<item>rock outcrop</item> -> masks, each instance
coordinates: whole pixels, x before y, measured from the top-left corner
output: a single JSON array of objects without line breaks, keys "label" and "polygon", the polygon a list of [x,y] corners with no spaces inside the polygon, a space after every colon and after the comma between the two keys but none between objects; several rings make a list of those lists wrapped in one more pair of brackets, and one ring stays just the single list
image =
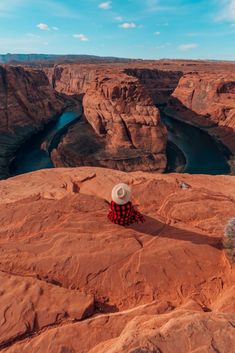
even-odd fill
[{"label": "rock outcrop", "polygon": [[19,146],[33,134],[40,130],[47,123],[61,111],[65,105],[64,101],[59,96],[50,85],[47,77],[43,71],[26,70],[21,67],[4,66],[0,66],[0,155],[0,178],[5,177],[8,172],[9,163]]},{"label": "rock outcrop", "polygon": [[[166,112],[173,117],[201,127],[224,143],[233,154],[235,150],[234,127],[234,84],[235,80],[233,64],[189,61],[161,61],[135,62],[113,64],[56,64],[54,68],[43,66],[44,72],[20,67],[0,67],[0,132],[1,136],[0,147],[0,177],[6,176],[9,164],[19,146],[33,134],[39,130],[68,104],[83,98],[85,120],[73,126],[52,155],[55,166],[70,166],[93,165],[131,171],[139,170],[163,172],[166,166],[166,148],[167,136],[165,127],[161,124],[159,110],[154,105],[167,105]],[[84,143],[87,136],[88,143]],[[49,85],[48,78],[52,86]]]},{"label": "rock outcrop", "polygon": [[[81,150],[81,141],[85,142],[84,123],[81,131],[81,126],[79,122],[68,134],[59,146],[57,150],[53,152],[52,158],[56,166],[69,166],[92,165],[107,167],[127,171],[141,170],[146,171],[153,170],[163,172],[166,167],[166,146],[167,138],[166,129],[160,120],[160,115],[145,87],[137,78],[126,74],[119,69],[113,72],[110,68],[106,70],[83,67],[77,65],[56,67],[52,80],[54,88],[65,94],[84,94],[83,101],[84,115],[96,134],[89,133],[90,129],[86,127],[86,136],[88,136],[89,143]],[[97,149],[91,148],[93,144]]]},{"label": "rock outcrop", "polygon": [[167,103],[171,95],[177,86],[180,79],[183,75],[183,71],[171,71],[173,70],[166,71],[158,69],[142,68],[129,68],[123,71],[129,75],[138,78],[141,84],[146,90],[153,101],[155,105],[162,105]]},{"label": "rock outcrop", "polygon": [[[223,143],[234,154],[235,149],[234,140],[234,96],[235,68],[234,64],[190,61],[151,61],[143,63],[137,61],[132,63],[115,65],[57,65],[54,69],[47,72],[54,87],[57,91],[69,95],[77,94],[83,97],[85,116],[94,129],[96,135],[89,135],[89,141],[91,142],[85,152],[85,157],[80,154],[82,136],[79,132],[79,125],[73,127],[53,155],[53,160],[57,166],[99,165],[128,171],[137,169],[161,171],[164,164],[164,148],[160,149],[166,142],[165,134],[156,117],[154,105],[162,106],[166,105],[165,112],[172,117],[197,126],[204,129],[211,135]],[[145,114],[155,121],[157,133],[157,145],[158,157],[146,147],[145,143],[139,148],[125,150],[126,141],[131,138],[133,133],[123,117],[127,117],[132,126],[134,121],[143,127],[140,140],[146,139],[146,135],[142,132],[146,129]],[[119,129],[113,130],[114,116],[116,125],[118,119],[122,118],[125,125],[119,123]],[[99,152],[94,155],[91,140],[95,146],[99,146]],[[126,160],[117,150],[119,146],[125,152]],[[136,93],[137,98],[131,99],[132,91]],[[152,133],[149,143],[150,145],[154,140]],[[124,128],[126,128],[127,137],[123,135]],[[143,155],[150,155],[147,159],[143,160]],[[112,148],[116,143],[116,151]],[[110,136],[115,134],[115,140]],[[131,141],[130,146],[136,146]],[[139,167],[134,169],[134,164]],[[131,105],[131,111],[127,110]],[[126,91],[127,95],[122,94]]]},{"label": "rock outcrop", "polygon": [[185,74],[180,80],[178,85],[169,101],[165,111],[169,115],[173,117],[195,125],[206,130],[210,135],[214,136],[225,144],[234,156],[235,152],[235,73],[222,72],[214,73],[196,73]]},{"label": "rock outcrop", "polygon": [[[0,274],[1,278],[0,301],[0,346],[5,353],[65,353],[147,353],[151,352],[182,353],[199,351],[203,353],[212,352],[230,352],[235,343],[234,268],[226,258],[222,245],[224,226],[235,213],[235,177],[169,174],[153,174],[140,172],[128,173],[106,169],[85,167],[73,169],[69,168],[39,171],[16,177],[0,182]],[[129,183],[133,190],[133,201],[146,217],[146,223],[125,228],[110,223],[106,219],[112,186],[121,181]]]}]

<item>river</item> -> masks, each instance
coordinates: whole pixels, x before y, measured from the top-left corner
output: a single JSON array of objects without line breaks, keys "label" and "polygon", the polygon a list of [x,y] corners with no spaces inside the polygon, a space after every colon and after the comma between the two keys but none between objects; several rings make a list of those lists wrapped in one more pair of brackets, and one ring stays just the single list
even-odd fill
[{"label": "river", "polygon": [[[195,127],[169,117],[161,113],[161,118],[167,127],[169,140],[167,152],[169,161],[168,164],[168,172],[177,171],[176,167],[178,163],[186,162],[184,169],[184,173],[199,174],[228,174],[230,170],[225,154],[218,145],[213,138],[203,131]],[[55,121],[51,122],[45,127],[43,131],[34,136],[19,150],[11,168],[12,175],[16,175],[41,169],[49,168],[53,168],[53,164],[50,158],[50,151],[57,146],[60,140],[66,131],[66,129],[79,119],[79,115],[77,111],[66,111]],[[176,153],[172,147],[176,145]],[[46,144],[50,147],[45,148]]]},{"label": "river", "polygon": [[19,150],[16,157],[13,162],[11,166],[11,174],[16,175],[34,171],[40,169],[53,168],[53,164],[51,160],[50,155],[45,146],[46,144],[50,145],[49,150],[56,147],[58,144],[57,134],[63,133],[65,128],[70,126],[71,124],[79,119],[79,113],[76,111],[67,111],[63,113],[58,119],[47,124],[45,128],[40,132],[35,135],[25,144]]},{"label": "river", "polygon": [[177,146],[183,153],[186,160],[186,164],[184,169],[184,173],[197,174],[207,174],[214,175],[227,174],[231,171],[227,161],[228,152],[224,146],[217,143],[210,135],[198,128],[167,116],[163,113],[161,113],[161,119],[168,129],[168,140]]}]

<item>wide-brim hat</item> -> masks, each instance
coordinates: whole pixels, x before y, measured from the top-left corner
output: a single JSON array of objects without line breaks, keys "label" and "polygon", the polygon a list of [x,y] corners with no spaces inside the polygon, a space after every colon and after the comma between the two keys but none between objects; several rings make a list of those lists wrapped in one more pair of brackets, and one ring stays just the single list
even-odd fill
[{"label": "wide-brim hat", "polygon": [[129,186],[127,184],[123,183],[119,183],[113,187],[111,195],[114,202],[119,205],[123,205],[130,201],[131,197],[131,190]]}]

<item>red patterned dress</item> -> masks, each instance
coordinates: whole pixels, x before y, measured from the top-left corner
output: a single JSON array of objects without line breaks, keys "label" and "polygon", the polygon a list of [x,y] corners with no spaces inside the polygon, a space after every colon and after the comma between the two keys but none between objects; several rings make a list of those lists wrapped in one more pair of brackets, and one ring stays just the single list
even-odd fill
[{"label": "red patterned dress", "polygon": [[127,203],[123,205],[119,205],[112,201],[110,206],[110,210],[108,214],[108,218],[111,222],[124,226],[128,226],[136,222],[142,222],[142,224],[145,220],[142,214],[134,209],[133,205],[130,201]]}]

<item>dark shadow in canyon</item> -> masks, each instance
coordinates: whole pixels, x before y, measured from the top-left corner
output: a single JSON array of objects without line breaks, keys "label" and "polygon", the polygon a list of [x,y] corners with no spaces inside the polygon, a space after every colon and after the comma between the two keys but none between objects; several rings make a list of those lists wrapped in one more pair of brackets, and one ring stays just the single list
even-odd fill
[{"label": "dark shadow in canyon", "polygon": [[[169,100],[167,105],[162,105],[158,108],[165,114],[173,118],[182,122],[193,126],[201,130],[209,135],[215,142],[220,150],[227,159],[234,153],[229,148],[226,144],[225,146],[226,140],[222,141],[223,137],[228,137],[232,140],[234,137],[234,133],[233,129],[226,126],[220,126],[216,124],[210,120],[210,114],[203,115],[199,114],[185,106],[178,98],[171,96],[170,100]],[[214,128],[218,130],[217,136],[214,134],[210,134],[209,130]],[[224,111],[224,116],[226,120],[226,115]],[[207,121],[207,123],[204,122]]]},{"label": "dark shadow in canyon", "polygon": [[131,225],[130,228],[140,233],[150,236],[157,237],[166,238],[185,241],[189,241],[195,244],[202,245],[208,245],[213,247],[217,249],[223,249],[222,243],[222,239],[217,237],[209,236],[191,231],[178,228],[165,224],[154,218],[144,215],[145,219],[145,222]]},{"label": "dark shadow in canyon", "polygon": [[123,71],[128,75],[138,78],[140,83],[146,90],[148,94],[152,99],[155,105],[162,104],[166,104],[171,95],[178,85],[180,78],[185,74],[181,71],[166,71],[153,68],[128,68]]},{"label": "dark shadow in canyon", "polygon": [[[161,112],[161,116],[163,123],[168,127],[168,138],[173,141],[184,154],[187,161],[184,172],[192,174],[201,174],[222,175],[230,173],[230,167],[228,161],[231,157],[232,153],[227,146],[233,139],[234,132],[231,128],[221,127],[211,122],[208,116],[199,115],[185,106],[176,98],[172,97],[167,105],[161,105],[159,108]],[[213,133],[208,132],[212,128],[214,129]],[[207,119],[208,123],[204,124]]]}]

